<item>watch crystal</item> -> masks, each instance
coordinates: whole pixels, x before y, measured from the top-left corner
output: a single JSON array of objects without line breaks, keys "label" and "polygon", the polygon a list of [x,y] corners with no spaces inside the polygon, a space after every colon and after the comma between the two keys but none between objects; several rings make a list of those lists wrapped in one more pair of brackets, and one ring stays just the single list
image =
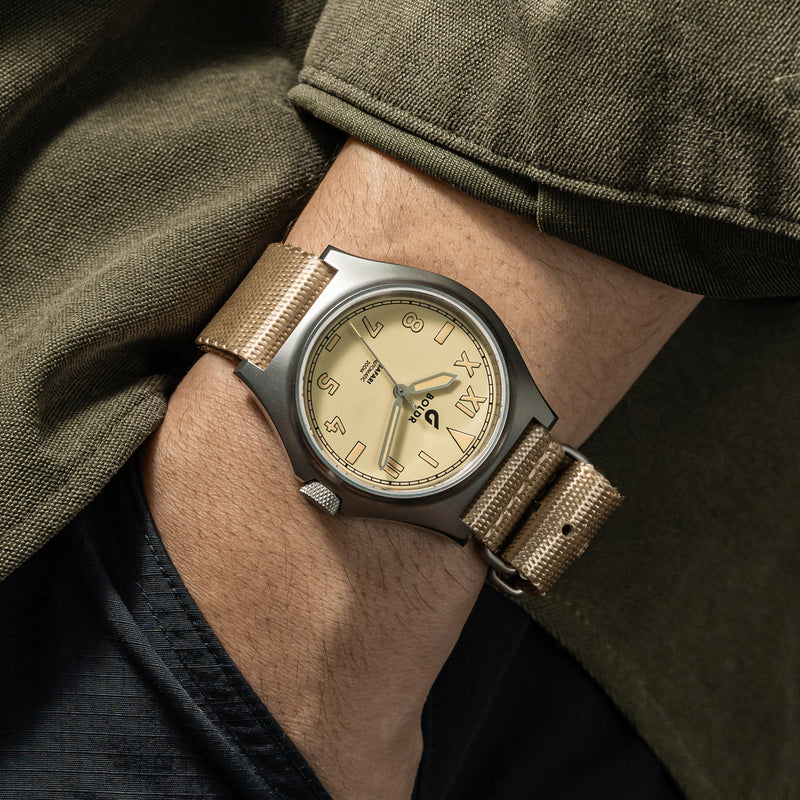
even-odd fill
[{"label": "watch crystal", "polygon": [[344,480],[373,492],[406,495],[436,492],[462,479],[482,462],[498,438],[506,413],[507,377],[494,338],[481,320],[463,304],[431,290],[392,290],[359,297],[324,321],[312,337],[301,366],[300,409],[307,436],[318,455]]}]

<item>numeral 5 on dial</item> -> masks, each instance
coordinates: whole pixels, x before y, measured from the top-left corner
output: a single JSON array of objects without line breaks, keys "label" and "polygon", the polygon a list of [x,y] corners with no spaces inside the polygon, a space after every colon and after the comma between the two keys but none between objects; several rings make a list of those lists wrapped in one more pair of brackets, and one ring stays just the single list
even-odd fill
[{"label": "numeral 5 on dial", "polygon": [[333,396],[340,386],[338,382],[328,376],[327,372],[323,372],[318,377],[316,383],[317,387],[323,391],[327,391],[329,395]]}]

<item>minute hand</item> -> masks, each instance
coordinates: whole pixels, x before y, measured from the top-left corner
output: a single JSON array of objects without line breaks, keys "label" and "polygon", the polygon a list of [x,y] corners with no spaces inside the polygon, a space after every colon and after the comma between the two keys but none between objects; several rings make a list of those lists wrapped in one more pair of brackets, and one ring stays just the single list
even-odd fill
[{"label": "minute hand", "polygon": [[429,377],[413,382],[407,386],[407,392],[413,394],[432,391],[445,388],[451,384],[458,376],[451,373],[441,372]]},{"label": "minute hand", "polygon": [[387,466],[398,425],[403,404],[403,400],[402,396],[397,396],[391,409],[389,420],[384,438],[378,460],[378,466],[381,470]]}]

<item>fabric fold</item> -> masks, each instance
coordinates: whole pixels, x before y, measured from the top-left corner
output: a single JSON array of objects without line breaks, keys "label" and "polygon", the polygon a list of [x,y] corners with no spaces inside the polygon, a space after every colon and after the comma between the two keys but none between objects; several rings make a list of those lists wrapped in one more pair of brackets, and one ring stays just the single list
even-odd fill
[{"label": "fabric fold", "polygon": [[484,201],[537,220],[543,230],[685,291],[732,299],[800,294],[800,117],[787,65],[796,62],[797,20],[786,10],[782,35],[773,35],[777,21],[771,8],[745,10],[735,3],[706,1],[677,9],[665,0],[646,3],[618,0],[599,8],[570,0],[543,4],[438,2],[329,0],[320,19],[291,99],[314,115]]}]

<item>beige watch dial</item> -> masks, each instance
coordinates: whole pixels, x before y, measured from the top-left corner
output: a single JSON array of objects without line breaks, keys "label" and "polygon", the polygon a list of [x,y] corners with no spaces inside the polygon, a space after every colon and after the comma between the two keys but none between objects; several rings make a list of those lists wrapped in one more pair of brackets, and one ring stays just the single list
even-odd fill
[{"label": "beige watch dial", "polygon": [[317,329],[306,351],[300,371],[300,411],[306,433],[316,453],[347,481],[367,489],[392,495],[427,494],[458,482],[483,460],[497,440],[505,419],[507,407],[507,376],[496,342],[481,321],[459,302],[431,290],[393,290],[361,296]]}]

